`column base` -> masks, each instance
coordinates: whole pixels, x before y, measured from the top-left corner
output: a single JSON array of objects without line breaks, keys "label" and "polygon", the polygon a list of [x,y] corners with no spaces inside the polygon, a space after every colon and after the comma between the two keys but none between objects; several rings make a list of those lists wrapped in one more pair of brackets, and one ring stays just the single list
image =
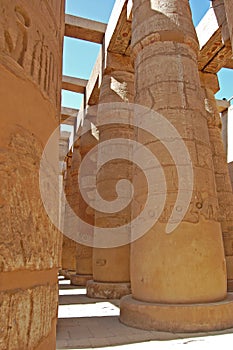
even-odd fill
[{"label": "column base", "polygon": [[227,279],[227,288],[228,292],[233,292],[233,279],[229,279],[228,281]]},{"label": "column base", "polygon": [[61,276],[65,276],[63,275],[65,274],[67,270],[63,269],[60,269],[59,271],[59,275]]},{"label": "column base", "polygon": [[97,282],[92,280],[87,282],[87,296],[91,298],[115,299],[119,299],[124,296],[129,295],[131,292],[130,283],[119,283]]},{"label": "column base", "polygon": [[73,274],[70,279],[71,281],[71,285],[80,286],[86,286],[87,282],[87,281],[92,280],[93,276],[94,275],[87,275]]},{"label": "column base", "polygon": [[64,276],[65,279],[70,279],[72,275],[73,275],[77,272],[73,270],[63,269],[61,269],[59,272],[60,275]]},{"label": "column base", "polygon": [[219,302],[196,304],[164,304],[144,302],[133,299],[131,295],[125,296],[120,303],[120,321],[129,326],[146,330],[150,330],[174,332],[199,332],[214,331],[226,329],[233,327],[233,293],[228,293],[226,299]]},{"label": "column base", "polygon": [[56,319],[52,321],[52,323],[51,332],[43,339],[42,340],[35,348],[35,350],[48,350],[48,349],[52,350],[56,350],[56,327],[57,319]]}]

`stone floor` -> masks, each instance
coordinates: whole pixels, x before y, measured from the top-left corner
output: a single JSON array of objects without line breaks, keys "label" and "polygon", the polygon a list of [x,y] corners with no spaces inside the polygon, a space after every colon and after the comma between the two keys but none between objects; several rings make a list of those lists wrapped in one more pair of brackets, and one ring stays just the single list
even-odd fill
[{"label": "stone floor", "polygon": [[125,326],[119,322],[119,300],[111,300],[91,299],[87,297],[85,288],[71,286],[69,281],[60,278],[59,282],[60,288],[59,296],[60,302],[58,317],[57,334],[57,350],[68,349],[80,349],[125,350],[135,350],[139,349],[158,350],[191,350],[196,349],[201,350],[218,349],[222,348],[231,350],[233,346],[233,329],[227,331],[214,333],[186,334],[176,334],[164,332],[148,331],[140,330]]}]

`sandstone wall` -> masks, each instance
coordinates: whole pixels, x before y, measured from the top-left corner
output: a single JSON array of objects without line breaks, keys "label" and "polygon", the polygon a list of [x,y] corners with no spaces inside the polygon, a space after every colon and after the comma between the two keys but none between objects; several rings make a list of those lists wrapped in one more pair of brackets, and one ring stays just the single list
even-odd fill
[{"label": "sandstone wall", "polygon": [[[51,223],[44,209],[39,190],[39,168],[42,151],[51,133],[58,126],[60,111],[60,89],[64,6],[63,0],[44,0],[40,1],[12,0],[1,0],[0,7],[0,99],[1,110],[0,133],[0,172],[1,176],[0,201],[0,336],[0,348],[9,350],[32,349],[55,349],[55,330],[57,310],[57,269],[59,265],[59,252],[61,248],[61,236]],[[58,158],[53,160],[58,163]]]}]

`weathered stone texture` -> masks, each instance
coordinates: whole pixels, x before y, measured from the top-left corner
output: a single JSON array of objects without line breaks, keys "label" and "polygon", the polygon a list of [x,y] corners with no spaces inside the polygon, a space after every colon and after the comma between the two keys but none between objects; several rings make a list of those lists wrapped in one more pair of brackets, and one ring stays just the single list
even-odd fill
[{"label": "weathered stone texture", "polygon": [[[99,106],[97,117],[97,123],[99,131],[99,143],[117,138],[133,139],[133,128],[127,125],[108,124],[111,119],[111,113],[114,114],[114,110],[105,111],[101,110],[101,104],[117,102],[133,102],[134,84],[134,79],[133,68],[129,58],[121,54],[116,55],[109,52],[106,55],[106,67],[104,73],[100,91]],[[118,298],[130,292],[128,285],[130,279],[129,272],[130,244],[112,248],[107,246],[104,248],[93,248],[93,281],[89,281],[87,285],[87,294],[91,297],[102,297],[104,298],[114,296]],[[113,159],[102,166],[97,173],[96,182],[96,187],[99,194],[104,200],[112,201],[117,198],[115,189],[117,182],[122,179],[132,179],[132,166],[131,162],[113,156]],[[127,207],[115,213],[108,213],[101,211],[95,211],[95,226],[104,228],[121,226],[130,222],[131,216],[131,207],[129,203]],[[97,155],[97,167],[101,159],[102,155],[100,151]],[[129,197],[131,193],[126,192],[124,196]],[[97,233],[95,233],[98,242]]]},{"label": "weathered stone texture", "polygon": [[[135,0],[133,10],[133,25],[132,44],[135,57],[135,69],[136,85],[135,102],[146,106],[156,111],[169,120],[178,131],[185,142],[192,158],[194,175],[194,185],[192,199],[187,213],[177,229],[170,235],[165,235],[164,228],[173,210],[178,188],[177,177],[174,164],[160,152],[159,142],[152,141],[148,148],[159,158],[165,173],[167,185],[167,198],[165,208],[158,222],[144,237],[132,244],[131,255],[132,262],[131,267],[133,279],[132,290],[135,298],[148,301],[181,302],[209,298],[210,294],[209,287],[213,281],[214,274],[218,284],[213,289],[216,294],[213,299],[224,297],[226,289],[224,266],[224,258],[221,240],[221,234],[217,220],[218,203],[217,199],[207,124],[197,65],[197,57],[198,49],[195,31],[191,21],[191,16],[188,0],[160,2],[156,0],[143,2]],[[137,139],[140,143],[148,145],[148,140],[143,133],[137,132]],[[207,249],[209,238],[214,236],[215,243]],[[186,269],[182,268],[179,256],[182,256],[186,264]],[[172,245],[176,245],[175,257],[170,250]],[[148,259],[147,252],[152,245],[155,245]],[[141,188],[138,194],[139,199],[145,189]],[[194,245],[200,254],[194,254]],[[216,252],[219,248],[218,259],[216,259]],[[204,254],[203,249],[208,250],[208,254]],[[205,235],[201,234],[205,226]],[[200,294],[196,287],[200,288]],[[198,273],[196,266],[199,266]],[[198,283],[197,279],[203,282]]]},{"label": "weathered stone texture", "polygon": [[[0,165],[1,183],[1,197],[0,220],[1,229],[0,244],[1,255],[0,258],[0,272],[27,268],[30,269],[49,269],[59,265],[59,251],[61,247],[60,240],[57,230],[52,224],[45,212],[39,190],[39,175],[38,171],[42,152],[42,145],[40,141],[33,133],[18,125],[9,137],[8,146],[5,150],[1,149],[1,161]],[[53,244],[57,240],[58,244]]]},{"label": "weathered stone texture", "polygon": [[92,280],[93,276],[92,275],[82,274],[72,274],[70,278],[72,286],[73,285],[82,286],[86,286],[88,281],[91,280]]},{"label": "weathered stone texture", "polygon": [[24,74],[40,88],[41,92],[60,108],[60,92],[58,88],[60,79],[61,67],[61,61],[57,58],[61,57],[60,45],[62,40],[61,24],[60,19],[63,15],[63,1],[48,0],[29,2],[25,0],[15,1],[2,0],[0,9],[1,13],[0,20],[1,25],[0,42],[1,57],[0,61],[21,78]]},{"label": "weathered stone texture", "polygon": [[216,188],[218,201],[218,221],[220,222],[223,236],[223,241],[225,250],[227,270],[228,286],[228,290],[230,290],[229,286],[229,282],[232,278],[232,271],[233,241],[233,196],[226,155],[224,148],[221,131],[221,121],[214,94],[218,89],[218,85],[217,76],[215,76],[215,84],[212,74],[200,73],[201,83],[202,84],[206,110],[207,114],[207,119],[210,141],[211,155],[210,155],[213,161],[213,165],[215,177]]},{"label": "weathered stone texture", "polygon": [[[48,349],[41,341],[50,337],[51,349],[55,349],[55,331],[54,327],[57,311],[57,270],[60,262],[61,240],[61,235],[50,221],[43,206],[39,186],[39,176],[40,162],[44,146],[51,134],[58,125],[60,114],[60,101],[62,45],[64,26],[63,20],[64,12],[64,1],[50,0],[37,1],[15,0],[10,1],[4,0],[0,2],[0,98],[1,110],[0,133],[0,170],[1,178],[0,201],[0,256],[1,324],[0,345],[1,349],[34,349],[39,346],[43,349]],[[54,165],[58,166],[58,147],[54,151]],[[55,186],[54,182],[47,186]]]},{"label": "weathered stone texture", "polygon": [[76,242],[72,240],[65,236],[63,236],[62,253],[62,269],[66,270],[70,270],[75,271],[76,267]]},{"label": "weathered stone texture", "polygon": [[[166,225],[173,209],[178,191],[175,168],[180,163],[173,164],[167,156],[162,164],[167,183],[165,213],[145,235],[131,244],[131,277],[132,297],[124,298],[121,304],[121,320],[127,324],[146,329],[156,329],[161,330],[186,331],[186,326],[183,321],[185,305],[201,303],[201,307],[194,310],[194,317],[190,308],[190,329],[194,331],[200,329],[195,320],[199,319],[205,324],[205,304],[207,315],[214,307],[216,314],[215,319],[220,327],[229,327],[233,322],[232,316],[225,309],[224,301],[227,292],[225,259],[220,226],[218,222],[218,204],[207,122],[197,65],[198,48],[195,30],[192,21],[188,0],[173,1],[145,0],[133,0],[132,49],[135,56],[135,102],[146,106],[166,118],[177,129],[190,152],[194,176],[193,193],[187,214],[172,233],[166,235]],[[137,141],[148,147],[157,157],[158,153],[156,140],[150,144],[143,133],[137,133]],[[175,142],[172,138],[169,142],[174,142],[174,151],[176,152]],[[222,323],[222,313],[227,317]],[[140,201],[140,193],[135,199]],[[215,301],[220,301],[218,309]],[[216,324],[210,323],[214,330]],[[163,325],[158,324],[161,318]],[[232,299],[229,302],[232,308]]]},{"label": "weathered stone texture", "polygon": [[[77,243],[64,235],[63,237],[62,252],[62,269],[65,270],[70,270],[75,271],[76,267],[76,247]],[[72,207],[72,195],[73,187],[71,171],[72,156],[69,152],[69,155],[67,161],[67,168],[65,177],[64,182],[64,186],[66,197],[68,202]],[[70,219],[65,216],[64,224],[65,226],[69,225],[69,220]]]},{"label": "weathered stone texture", "polygon": [[[97,141],[89,132],[88,135],[84,135],[77,140],[74,146],[73,152],[68,163],[65,190],[68,203],[77,216],[91,225],[94,223],[94,210],[88,206],[88,205],[82,197],[80,191],[78,179],[79,167],[83,158]],[[63,243],[63,251],[62,255],[63,263],[62,265],[65,269],[64,261],[68,259],[72,262],[72,270],[75,270],[78,275],[72,276],[72,281],[79,280],[79,275],[92,275],[92,247],[86,246],[64,237],[65,246]],[[74,227],[69,227],[70,223],[69,217],[66,217],[65,223],[67,232],[72,231],[73,233]],[[80,277],[80,281],[85,281],[85,278]],[[87,233],[83,232],[83,237]],[[69,250],[67,245],[69,241]],[[76,227],[78,231],[80,228]]]},{"label": "weathered stone texture", "polygon": [[51,332],[52,320],[56,319],[57,313],[57,306],[58,298],[57,287],[39,286],[34,288],[25,290],[17,290],[10,292],[0,292],[0,349],[5,350],[34,349],[44,336],[45,337]]},{"label": "weathered stone texture", "polygon": [[[122,247],[102,249],[95,248],[93,252],[93,272],[94,280],[100,282],[129,282],[130,279],[129,274],[129,245],[121,246]],[[111,67],[114,67],[114,57],[110,54],[112,65],[107,68],[102,82],[99,103],[124,102],[133,102],[134,80],[133,68],[129,65],[124,65],[125,57],[117,57],[117,63],[121,58],[122,66],[121,70],[116,71]],[[118,181],[122,179],[132,179],[132,164],[126,160],[114,159],[100,169],[97,175],[97,189],[102,197],[106,200],[112,201],[116,198],[115,187]],[[123,225],[131,220],[131,206],[129,205],[119,212],[111,214],[100,212],[96,212],[95,217],[95,225],[102,227],[115,227]],[[133,139],[133,127],[120,125],[110,124],[100,128],[100,142],[113,139],[114,137]],[[107,123],[111,118],[111,114],[106,113],[99,113],[97,119],[97,126],[99,121]],[[99,160],[102,154],[98,154]],[[130,193],[126,193],[126,196],[130,196]],[[107,283],[105,288],[109,289]]]},{"label": "weathered stone texture", "polygon": [[231,163],[228,163],[228,166],[231,180],[232,188],[233,190],[233,162],[229,162]]},{"label": "weathered stone texture", "polygon": [[231,0],[224,0],[224,2],[226,13],[227,20],[230,34],[232,46],[233,49],[233,4]]},{"label": "weathered stone texture", "polygon": [[106,282],[106,281],[102,283],[100,282],[96,282],[90,279],[87,283],[87,296],[91,298],[95,298],[114,299],[121,299],[123,296],[131,294],[130,283],[121,283],[123,282],[117,283],[110,283]]},{"label": "weathered stone texture", "polygon": [[77,274],[84,275],[92,275],[93,271],[93,248],[88,246],[85,246],[81,244],[78,244],[76,248],[76,257],[77,255],[76,264],[76,270]]},{"label": "weathered stone texture", "polygon": [[232,294],[229,294],[225,300],[214,303],[194,304],[188,304],[144,303],[138,300],[132,299],[128,296],[122,298],[121,303],[121,320],[129,326],[137,328],[143,328],[149,330],[153,330],[171,332],[206,332],[215,330],[216,331],[229,328],[232,326],[233,301]]}]

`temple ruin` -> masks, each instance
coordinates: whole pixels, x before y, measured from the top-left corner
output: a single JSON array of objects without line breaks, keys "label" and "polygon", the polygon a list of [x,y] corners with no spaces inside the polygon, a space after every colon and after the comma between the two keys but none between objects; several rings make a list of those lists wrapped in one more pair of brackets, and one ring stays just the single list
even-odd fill
[{"label": "temple ruin", "polygon": [[[220,89],[217,73],[223,68],[233,69],[233,2],[229,0],[212,0],[208,11],[195,29],[188,0],[116,0],[108,25],[65,13],[65,0],[0,0],[0,54],[1,148],[1,198],[0,350],[55,350],[58,309],[58,278],[65,278],[70,285],[85,288],[87,297],[94,300],[118,300],[120,311],[119,321],[126,326],[142,330],[181,333],[215,332],[233,329],[233,191],[233,144],[231,139],[233,111],[230,100],[216,100],[215,95]],[[89,80],[62,75],[63,36],[99,43],[100,52]],[[61,106],[61,89],[83,94],[83,106],[78,110]]]}]

